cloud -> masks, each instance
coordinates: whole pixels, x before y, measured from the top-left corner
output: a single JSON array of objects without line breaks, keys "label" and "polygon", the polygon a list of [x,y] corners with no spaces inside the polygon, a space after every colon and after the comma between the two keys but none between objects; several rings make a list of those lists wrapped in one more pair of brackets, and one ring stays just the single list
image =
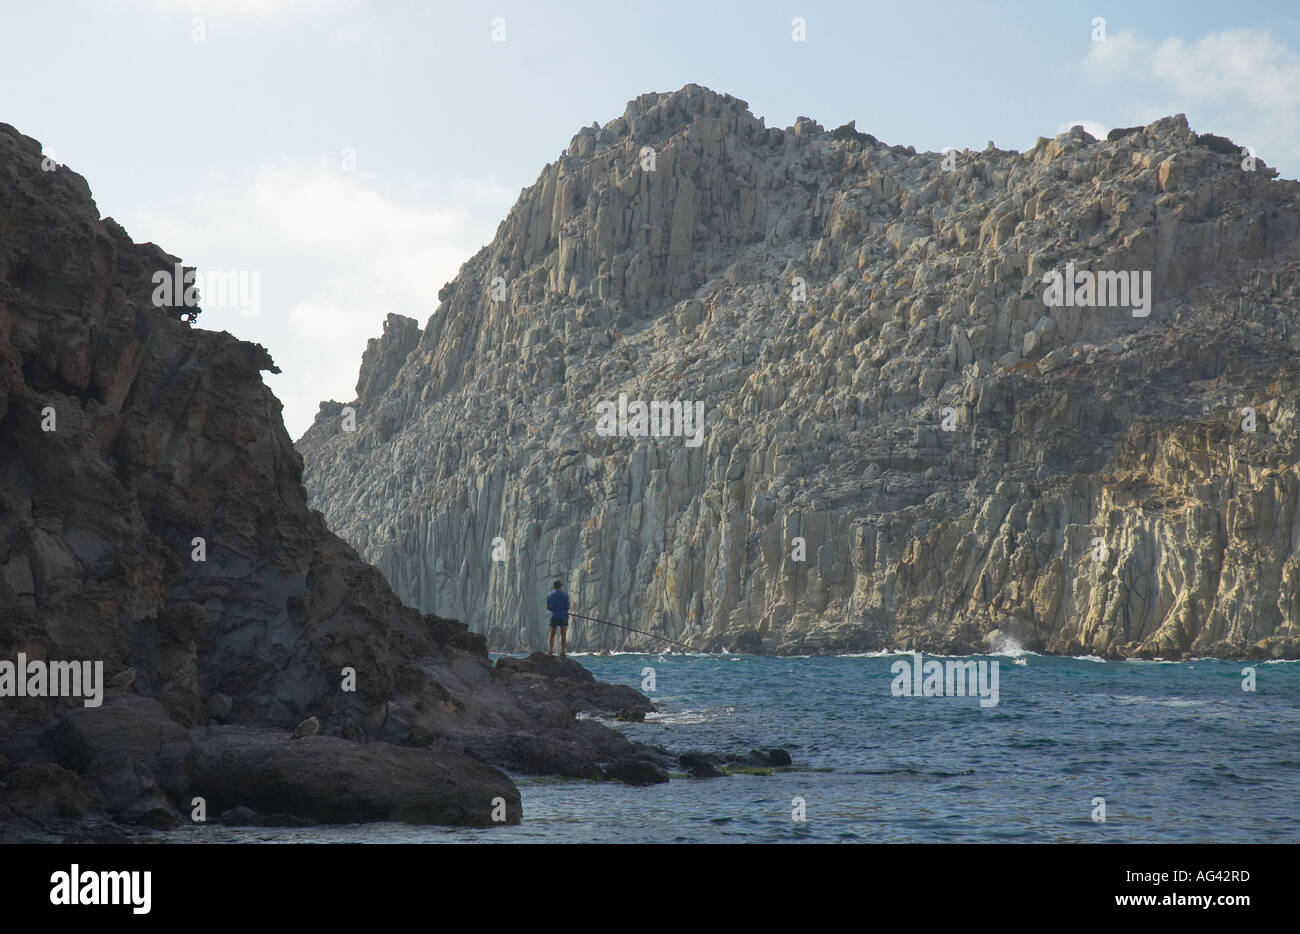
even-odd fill
[{"label": "cloud", "polygon": [[228,30],[239,27],[276,28],[288,25],[310,29],[314,41],[328,48],[339,48],[364,45],[376,51],[384,47],[387,37],[377,20],[366,13],[365,0],[99,0],[113,3],[118,10],[126,7],[140,9],[163,16],[179,16],[203,20],[205,29],[210,26]]},{"label": "cloud", "polygon": [[1133,29],[1125,29],[1101,41],[1093,41],[1085,58],[1085,63],[1091,66],[1101,66],[1116,65],[1128,62],[1150,44],[1140,39]]},{"label": "cloud", "polygon": [[354,8],[360,4],[360,0],[136,0],[137,4],[163,14],[174,14],[181,13],[192,16],[250,20],[259,20],[264,22],[281,21],[293,16],[334,14]]},{"label": "cloud", "polygon": [[1102,42],[1092,42],[1082,66],[1098,80],[1147,99],[1129,111],[1131,119],[1149,122],[1153,116],[1184,112],[1195,130],[1225,133],[1243,146],[1250,145],[1271,163],[1289,162],[1293,176],[1300,161],[1300,52],[1265,29],[1239,28],[1208,34],[1193,40],[1144,38],[1132,30],[1125,30]]},{"label": "cloud", "polygon": [[1300,54],[1274,39],[1267,31],[1254,29],[1237,29],[1207,36],[1189,44],[1175,38],[1163,41],[1155,48],[1151,64],[1152,72],[1185,94],[1244,103],[1252,108],[1294,114],[1300,103]]},{"label": "cloud", "polygon": [[438,290],[478,248],[489,241],[517,195],[488,179],[447,180],[443,201],[431,201],[420,181],[383,180],[358,172],[345,172],[326,163],[286,159],[235,177],[212,172],[184,199],[131,214],[127,227],[137,240],[150,239],[204,271],[258,271],[262,285],[261,314],[245,318],[238,308],[204,307],[199,325],[265,344],[285,374],[267,378],[285,405],[285,421],[295,438],[309,425],[321,399],[351,400],[366,339],[379,336],[389,312],[416,318],[422,326],[436,307]]}]

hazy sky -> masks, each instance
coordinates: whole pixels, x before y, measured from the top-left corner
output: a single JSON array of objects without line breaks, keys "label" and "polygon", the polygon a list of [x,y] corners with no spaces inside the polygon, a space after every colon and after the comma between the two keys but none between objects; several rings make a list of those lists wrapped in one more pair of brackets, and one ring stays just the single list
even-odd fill
[{"label": "hazy sky", "polygon": [[[582,126],[619,117],[631,97],[695,82],[741,98],[771,126],[787,126],[805,114],[830,129],[850,120],[884,141],[930,150],[986,146],[1023,149],[1078,122],[1097,132],[1184,111],[1194,129],[1229,136],[1293,178],[1300,174],[1300,6],[1294,0],[1146,3],[788,2],[407,3],[353,0],[0,0],[0,120],[41,141],[51,156],[88,178],[102,214],[115,217],[137,241],[151,240],[200,269],[260,272],[262,310],[253,318],[233,308],[205,307],[200,325],[266,344],[283,373],[266,379],[285,405],[285,421],[295,439],[309,424],[321,399],[352,400],[361,353],[390,311],[427,321],[441,285],[491,236],[515,199]],[[1093,41],[1096,17],[1105,18],[1105,41]],[[804,20],[806,40],[792,39],[796,16]],[[504,19],[504,41],[492,41],[496,17]]]}]

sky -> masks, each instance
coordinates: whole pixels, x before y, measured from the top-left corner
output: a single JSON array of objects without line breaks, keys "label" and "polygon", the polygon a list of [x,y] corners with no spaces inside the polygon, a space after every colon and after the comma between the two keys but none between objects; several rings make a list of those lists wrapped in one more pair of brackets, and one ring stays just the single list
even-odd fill
[{"label": "sky", "polygon": [[885,142],[936,151],[951,147],[1024,149],[1079,122],[1095,134],[1185,112],[1193,129],[1228,136],[1292,179],[1300,175],[1300,5],[1291,0],[1215,2],[888,2],[670,2],[456,3],[343,0],[0,0],[0,119],[41,142],[47,156],[86,177],[102,215],[115,217],[137,242],[153,241],[202,272],[242,272],[260,288],[258,309],[205,302],[199,325],[265,344],[283,373],[263,375],[284,405],[285,423],[295,439],[309,426],[321,400],[352,401],[362,351],[391,312],[425,321],[436,310],[438,289],[491,237],[515,200],[583,126],[621,116],[630,98],[696,83],[739,97],[770,126],[788,127],[802,114],[830,129],[849,121]]}]

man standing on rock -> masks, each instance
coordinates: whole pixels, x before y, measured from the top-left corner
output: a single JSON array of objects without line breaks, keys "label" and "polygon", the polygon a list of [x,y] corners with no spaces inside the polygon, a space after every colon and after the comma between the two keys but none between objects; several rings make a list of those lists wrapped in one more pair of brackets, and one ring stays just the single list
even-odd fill
[{"label": "man standing on rock", "polygon": [[563,589],[560,581],[555,581],[553,585],[553,591],[549,593],[546,602],[546,607],[550,612],[550,638],[548,646],[548,654],[553,654],[554,638],[558,627],[561,637],[561,646],[560,657],[565,658],[568,618],[570,602],[569,597]]}]

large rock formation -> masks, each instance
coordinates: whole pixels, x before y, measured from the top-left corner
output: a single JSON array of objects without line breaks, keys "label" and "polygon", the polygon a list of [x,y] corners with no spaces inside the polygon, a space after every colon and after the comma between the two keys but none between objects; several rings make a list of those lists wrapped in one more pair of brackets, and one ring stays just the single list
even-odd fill
[{"label": "large rock formation", "polygon": [[[0,123],[0,662],[94,660],[113,683],[102,706],[84,706],[81,697],[17,697],[0,672],[0,835],[60,831],[59,820],[100,814],[159,827],[190,819],[195,795],[211,808],[322,821],[389,819],[477,824],[520,819],[519,795],[510,779],[488,763],[585,775],[613,774],[642,762],[643,752],[617,732],[575,715],[583,709],[614,715],[649,705],[628,689],[588,683],[579,696],[565,680],[492,666],[483,643],[464,624],[403,606],[385,582],[307,506],[300,459],[282,425],[280,405],[259,377],[274,365],[264,348],[187,324],[199,310],[154,306],[154,276],[179,262],[152,244],[136,245],[113,219],[101,219],[83,178],[43,158],[39,143]],[[296,724],[317,717],[321,735],[290,738]],[[530,760],[511,755],[512,742],[534,749]],[[378,379],[386,366],[381,353],[371,367]]]},{"label": "large rock formation", "polygon": [[[1148,656],[1300,654],[1296,275],[1300,258],[1300,188],[1219,136],[1194,134],[1181,114],[1095,140],[1079,127],[1027,150],[932,153],[883,144],[849,124],[831,133],[805,117],[788,129],[765,128],[738,99],[694,86],[635,99],[620,119],[582,130],[512,209],[496,235],[443,290],[424,331],[395,316],[367,351],[351,409],[328,402],[299,444],[312,503],[411,603],[468,618],[496,650],[536,645],[545,624],[540,601],[554,576],[568,581],[578,611],[710,648],[728,646],[797,653],[910,647],[966,652],[1005,637],[1042,652]],[[623,392],[629,400],[703,402],[707,421],[699,447],[678,437],[607,437],[597,420]],[[1131,273],[1136,295],[1108,294],[1113,307],[1088,307],[1085,293],[1050,308],[1045,275],[1067,269]],[[579,648],[664,645],[618,629],[578,625],[570,643]]]}]

